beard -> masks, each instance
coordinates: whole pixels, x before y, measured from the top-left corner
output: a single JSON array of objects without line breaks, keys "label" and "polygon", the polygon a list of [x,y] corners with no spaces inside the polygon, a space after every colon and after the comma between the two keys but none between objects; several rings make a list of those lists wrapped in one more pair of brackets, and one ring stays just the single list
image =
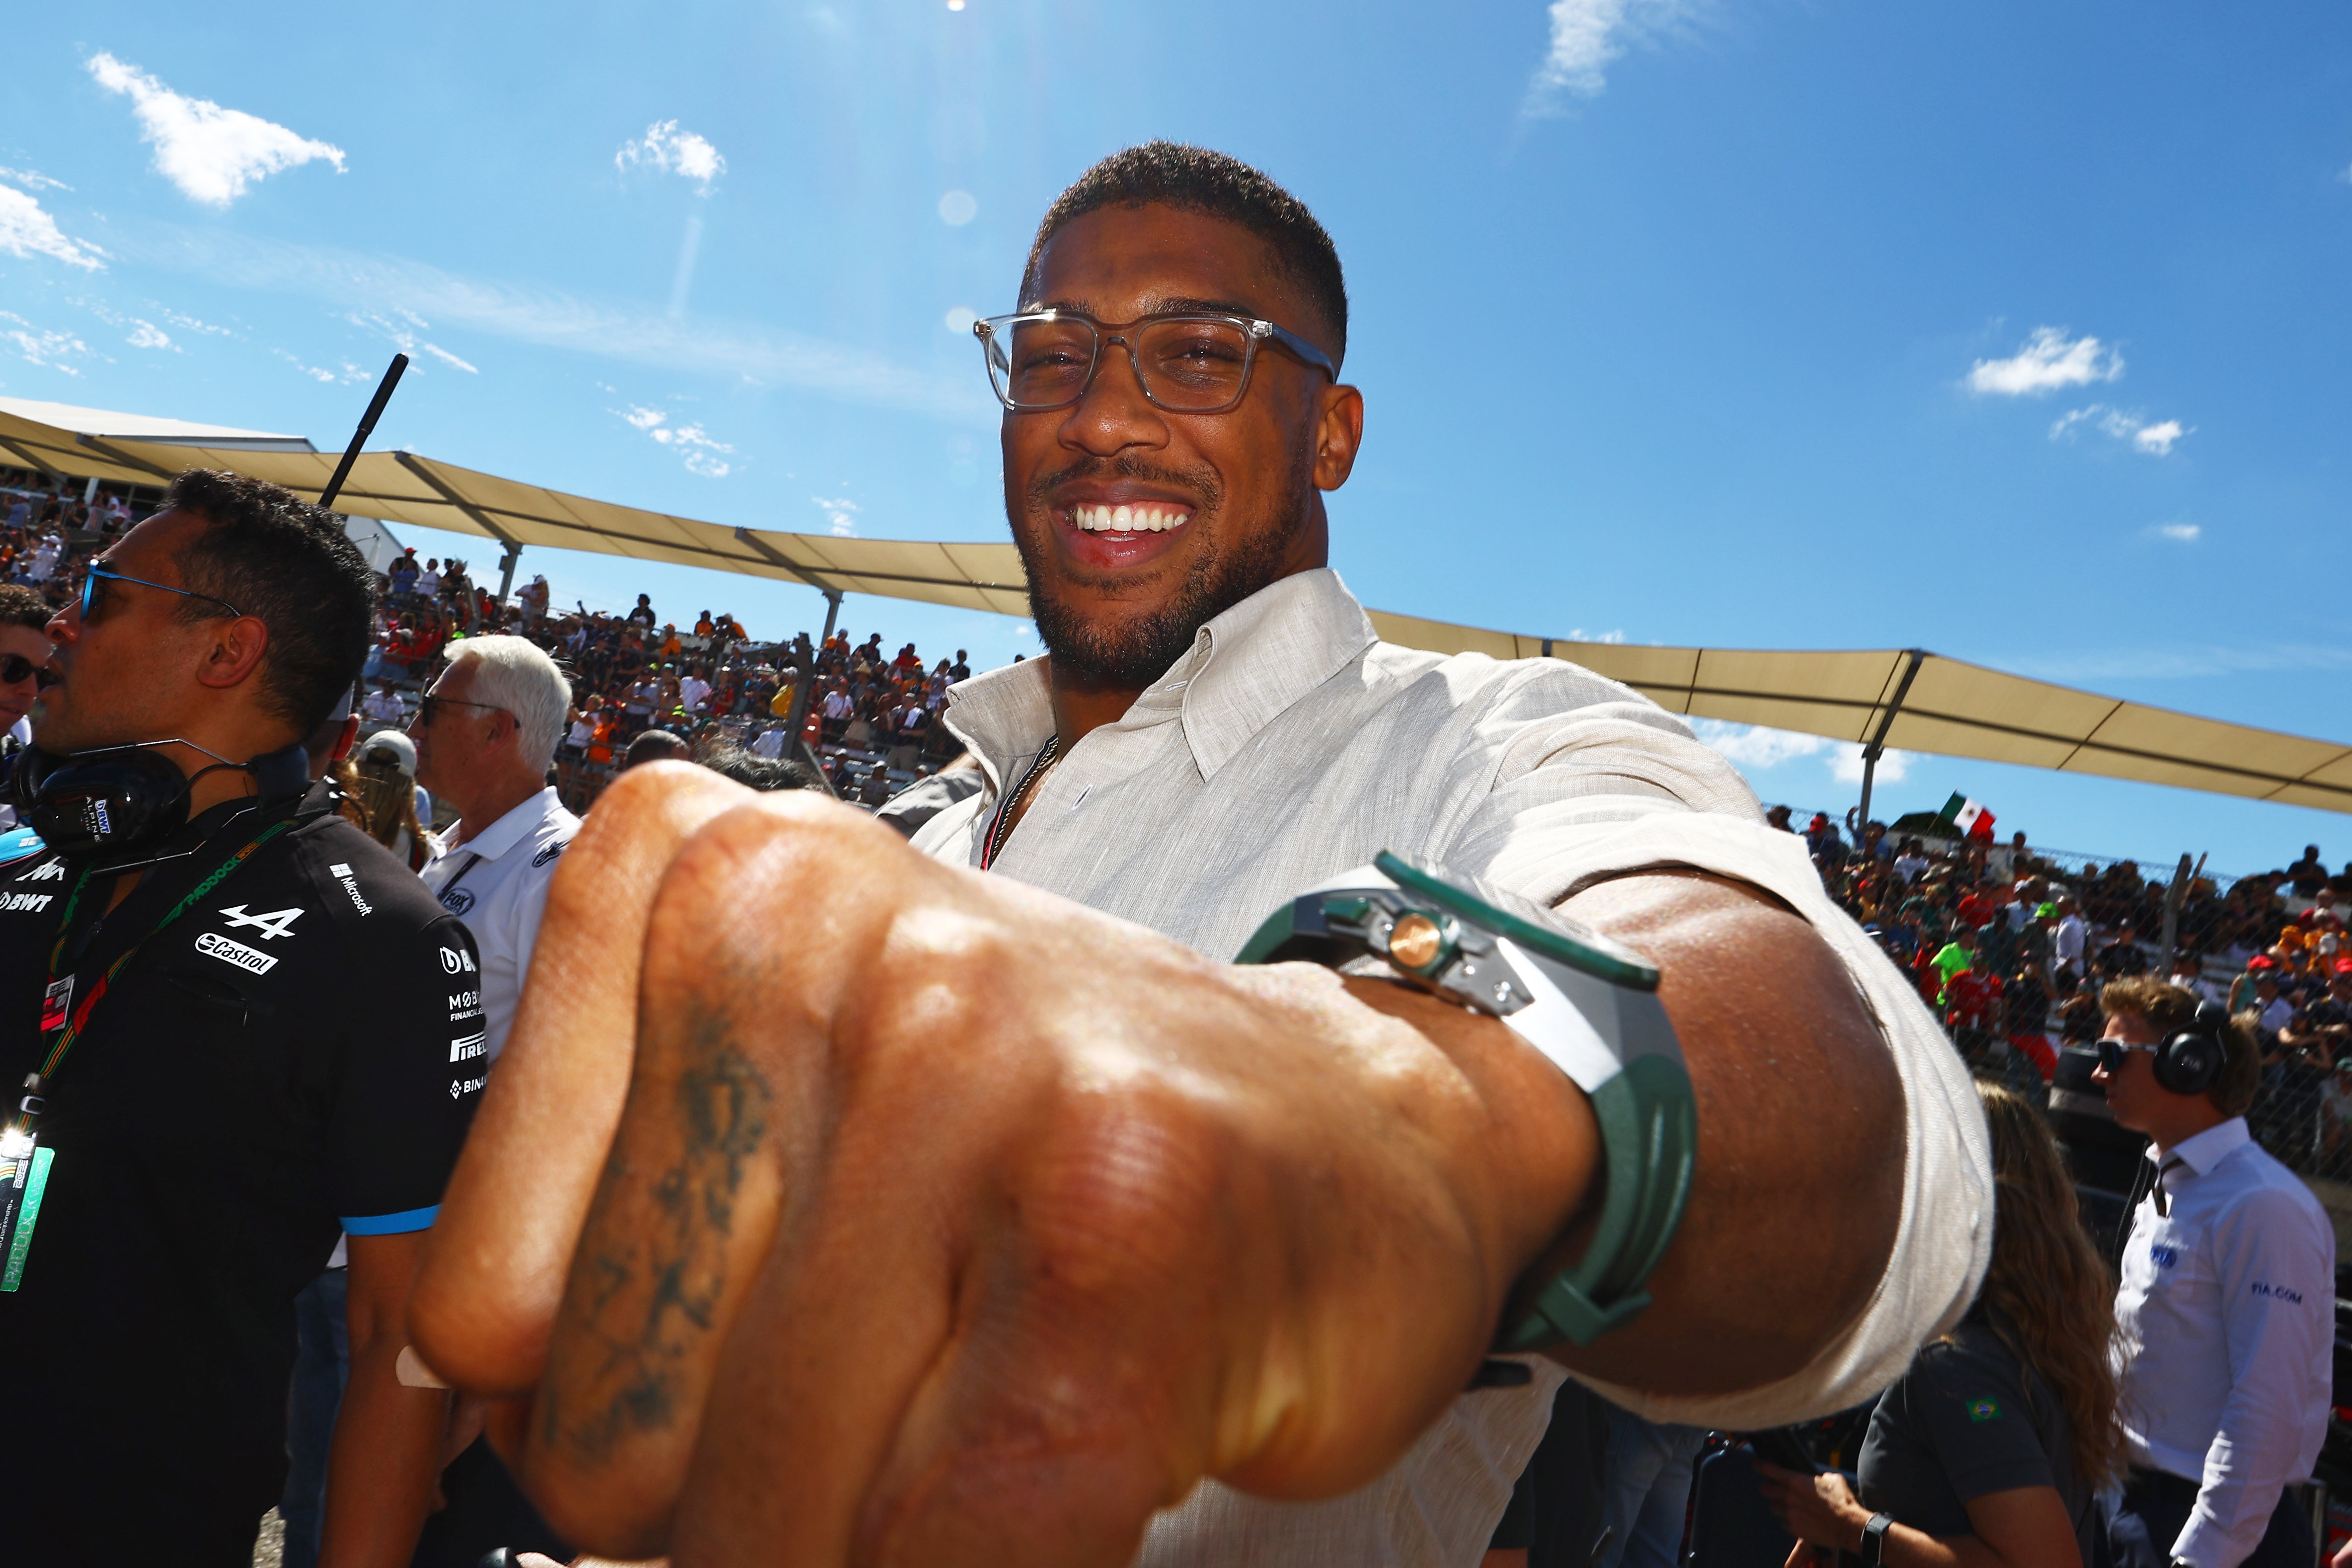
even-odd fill
[{"label": "beard", "polygon": [[[1175,593],[1157,609],[1119,616],[1098,605],[1084,609],[1060,595],[1046,558],[1050,544],[1015,529],[1036,631],[1056,667],[1093,683],[1139,690],[1161,677],[1191,648],[1202,626],[1283,577],[1291,547],[1306,522],[1307,485],[1303,470],[1272,498],[1270,515],[1238,522],[1239,538],[1212,542],[1197,552]],[[1200,527],[1205,513],[1222,514],[1223,490],[1212,474],[1159,468],[1131,458],[1085,460],[1037,479],[1029,489],[1030,516],[1050,515],[1045,493],[1068,479],[1106,475],[1148,482],[1179,482],[1202,497],[1190,527]]]}]

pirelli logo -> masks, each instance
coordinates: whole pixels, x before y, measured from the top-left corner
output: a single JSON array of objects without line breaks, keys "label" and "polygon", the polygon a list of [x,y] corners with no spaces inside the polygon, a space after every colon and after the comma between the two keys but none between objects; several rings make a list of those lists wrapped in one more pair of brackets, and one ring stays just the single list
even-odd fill
[{"label": "pirelli logo", "polygon": [[486,1033],[477,1033],[452,1041],[449,1060],[454,1063],[482,1057],[486,1052]]},{"label": "pirelli logo", "polygon": [[257,975],[266,973],[279,962],[278,958],[216,933],[205,932],[196,939],[194,945],[197,952],[211,956]]}]

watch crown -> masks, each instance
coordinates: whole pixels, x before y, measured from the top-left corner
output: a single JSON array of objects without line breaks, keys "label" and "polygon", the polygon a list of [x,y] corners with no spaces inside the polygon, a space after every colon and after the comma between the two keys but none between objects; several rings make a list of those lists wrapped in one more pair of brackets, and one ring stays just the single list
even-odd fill
[{"label": "watch crown", "polygon": [[1417,971],[1427,971],[1441,955],[1445,946],[1444,935],[1438,924],[1423,913],[1411,912],[1401,917],[1389,933],[1388,948],[1391,960],[1402,967]]}]

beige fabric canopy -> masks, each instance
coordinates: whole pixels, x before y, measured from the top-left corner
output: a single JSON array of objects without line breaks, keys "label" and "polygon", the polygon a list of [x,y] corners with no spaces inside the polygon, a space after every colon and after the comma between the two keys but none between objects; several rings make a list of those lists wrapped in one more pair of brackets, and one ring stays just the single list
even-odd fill
[{"label": "beige fabric canopy", "polygon": [[[2352,748],[2106,698],[1914,650],[1823,652],[1664,647],[1559,641],[1373,611],[1374,625],[1388,641],[1442,653],[1477,651],[1503,659],[1557,655],[1625,683],[1677,713],[1787,730],[1846,742],[2139,781],[2352,813]],[[1029,605],[1013,545],[863,540],[734,528],[576,497],[400,451],[362,454],[337,502],[344,511],[521,545],[574,549],[743,574],[820,588],[1024,616]],[[123,484],[157,484],[191,467],[233,469],[315,498],[333,471],[335,454],[194,445],[200,436],[150,442],[68,431],[0,407],[0,450],[47,472]]]}]

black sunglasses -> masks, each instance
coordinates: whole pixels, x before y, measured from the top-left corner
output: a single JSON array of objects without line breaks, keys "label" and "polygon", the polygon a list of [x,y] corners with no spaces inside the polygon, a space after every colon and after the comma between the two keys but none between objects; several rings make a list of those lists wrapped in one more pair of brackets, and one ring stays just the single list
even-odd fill
[{"label": "black sunglasses", "polygon": [[2111,1075],[2119,1074],[2128,1054],[2138,1051],[2154,1052],[2158,1048],[2153,1045],[2132,1045],[2119,1040],[2103,1038],[2095,1042],[2095,1050],[2100,1066]]},{"label": "black sunglasses", "polygon": [[18,653],[0,656],[0,684],[16,685],[28,679],[36,679],[37,689],[46,689],[58,682],[60,677],[44,662],[37,664]]}]

